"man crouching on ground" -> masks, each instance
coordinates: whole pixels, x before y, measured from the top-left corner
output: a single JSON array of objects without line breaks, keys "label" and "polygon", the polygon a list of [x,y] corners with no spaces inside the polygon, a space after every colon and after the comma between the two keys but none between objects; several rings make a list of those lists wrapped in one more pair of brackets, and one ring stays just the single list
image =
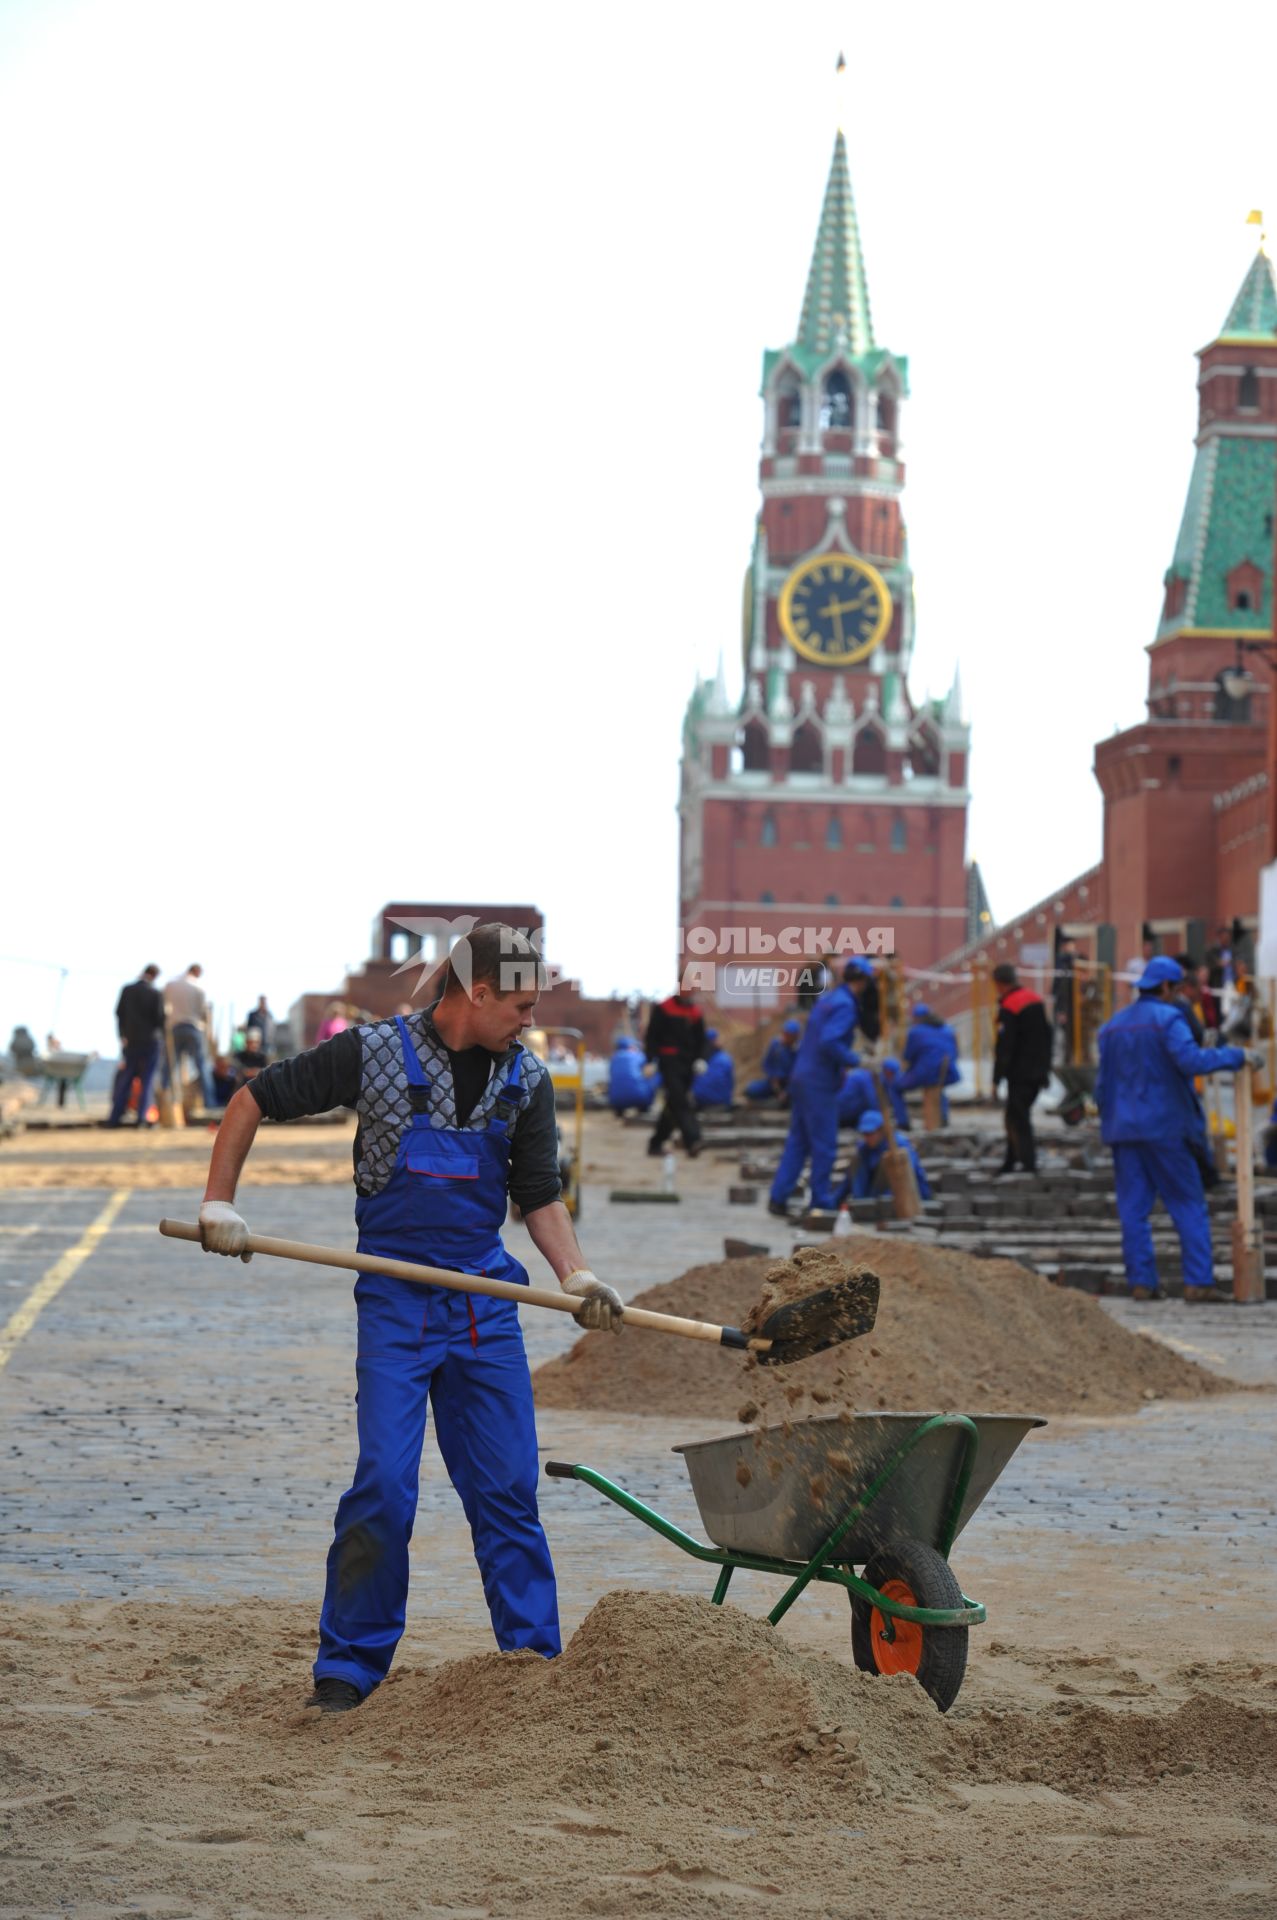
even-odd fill
[{"label": "man crouching on ground", "polygon": [[[511,1197],[564,1290],[582,1299],[575,1318],[585,1327],[621,1331],[622,1299],[587,1269],[560,1194],[553,1088],[548,1071],[517,1039],[529,1025],[546,975],[532,942],[510,927],[479,925],[452,952],[441,997],[423,1011],[349,1030],[290,1060],[271,1065],[232,1098],[217,1136],[200,1221],[204,1250],[242,1258],[249,1229],[234,1207],[237,1182],[262,1117],[286,1121],[350,1106],[359,1116],[354,1152],[359,1251],[527,1284],[528,1272],[505,1249],[499,1235]],[[466,1513],[497,1643],[502,1650],[527,1648],[552,1658],[560,1649],[555,1578],[537,1507],[538,1458],[531,1383],[516,1303],[364,1273],[356,1283],[358,1460],[353,1483],[337,1507],[310,1704],[330,1713],[357,1707],[388,1672],[405,1621],[408,1563],[428,1402],[434,1410],[439,1451]]]}]

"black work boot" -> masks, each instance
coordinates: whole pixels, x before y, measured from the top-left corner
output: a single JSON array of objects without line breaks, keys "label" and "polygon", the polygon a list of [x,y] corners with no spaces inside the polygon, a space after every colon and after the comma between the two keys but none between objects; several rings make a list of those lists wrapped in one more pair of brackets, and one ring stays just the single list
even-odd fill
[{"label": "black work boot", "polygon": [[360,1706],[363,1698],[359,1690],[354,1684],[336,1677],[324,1677],[315,1682],[314,1690],[305,1703],[306,1707],[318,1707],[323,1713],[334,1713],[350,1711]]}]

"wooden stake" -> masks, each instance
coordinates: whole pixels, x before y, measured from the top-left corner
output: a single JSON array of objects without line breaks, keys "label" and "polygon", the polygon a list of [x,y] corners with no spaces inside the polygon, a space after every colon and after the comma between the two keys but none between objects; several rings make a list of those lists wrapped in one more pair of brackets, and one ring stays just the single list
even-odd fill
[{"label": "wooden stake", "polygon": [[1262,1231],[1256,1223],[1254,1197],[1252,1068],[1247,1063],[1235,1075],[1235,1126],[1237,1214],[1232,1226],[1233,1298],[1239,1304],[1261,1303],[1266,1299]]}]

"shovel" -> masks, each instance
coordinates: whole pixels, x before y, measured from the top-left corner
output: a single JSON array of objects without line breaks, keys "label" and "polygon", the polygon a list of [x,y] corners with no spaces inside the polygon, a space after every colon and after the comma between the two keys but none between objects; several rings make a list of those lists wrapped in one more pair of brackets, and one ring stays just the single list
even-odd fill
[{"label": "shovel", "polygon": [[[757,1334],[746,1335],[742,1330],[628,1306],[622,1311],[623,1324],[707,1341],[755,1354],[761,1364],[789,1364],[873,1330],[879,1298],[879,1276],[864,1271],[797,1300],[780,1305],[768,1317]],[[572,1313],[580,1311],[581,1299],[566,1294],[413,1263],[281,1239],[249,1235],[244,1251],[390,1277]],[[159,1224],[160,1234],[201,1244],[200,1228],[194,1224],[164,1219]]]}]

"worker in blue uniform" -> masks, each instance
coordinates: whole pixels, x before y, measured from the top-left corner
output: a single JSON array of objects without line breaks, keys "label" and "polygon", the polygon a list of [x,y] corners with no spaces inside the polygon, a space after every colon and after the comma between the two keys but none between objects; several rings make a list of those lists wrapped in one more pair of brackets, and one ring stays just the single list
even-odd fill
[{"label": "worker in blue uniform", "polygon": [[893,1058],[887,1057],[881,1064],[880,1071],[884,1097],[890,1104],[893,1121],[897,1132],[910,1130],[910,1116],[901,1086],[902,1073],[900,1063]]},{"label": "worker in blue uniform", "polygon": [[1127,1286],[1133,1300],[1151,1300],[1160,1295],[1149,1216],[1160,1197],[1180,1238],[1185,1302],[1212,1298],[1214,1284],[1210,1223],[1201,1173],[1190,1142],[1204,1137],[1204,1117],[1193,1083],[1196,1076],[1236,1071],[1248,1063],[1262,1068],[1264,1055],[1233,1046],[1198,1047],[1173,988],[1184,976],[1176,960],[1160,955],[1149,960],[1137,982],[1137,997],[1100,1028],[1096,1097],[1104,1142],[1112,1148]]},{"label": "worker in blue uniform", "polygon": [[721,1107],[730,1108],[733,1102],[734,1082],[734,1062],[730,1053],[720,1044],[717,1029],[707,1029],[705,1038],[708,1050],[702,1067],[693,1083],[693,1094],[698,1108]]},{"label": "worker in blue uniform", "polygon": [[[452,950],[442,996],[424,1011],[348,1030],[308,1052],[268,1067],[231,1100],[217,1135],[200,1222],[204,1250],[247,1259],[248,1226],[233,1206],[237,1182],[263,1114],[277,1120],[349,1105],[357,1111],[355,1208],[360,1252],[527,1284],[527,1270],[504,1249],[499,1233],[511,1198],[519,1205],[531,1238],[578,1306],[579,1324],[620,1331],[623,1301],[586,1268],[559,1192],[553,1088],[547,1068],[519,1045],[546,977],[533,944],[516,930],[493,922],[476,928]],[[338,1505],[309,1704],[326,1713],[356,1709],[386,1675],[404,1626],[408,1562],[428,1408],[433,1411],[440,1453],[468,1520],[496,1641],[502,1650],[527,1649],[551,1658],[561,1650],[554,1573],[537,1509],[538,1457],[530,1379],[515,1302],[413,1283],[374,1271],[356,1282],[358,1460],[352,1485]]]},{"label": "worker in blue uniform", "polygon": [[852,1053],[853,1064],[848,1070],[838,1095],[837,1108],[838,1124],[840,1128],[855,1127],[864,1111],[878,1106],[878,1099],[872,1071],[859,1065],[859,1054]]},{"label": "worker in blue uniform", "polygon": [[[867,1198],[886,1189],[886,1174],[882,1164],[888,1145],[884,1116],[880,1111],[870,1108],[863,1113],[858,1123],[858,1152],[835,1195],[835,1207],[841,1207],[850,1199]],[[906,1152],[914,1168],[920,1198],[931,1198],[930,1186],[915,1149],[910,1141],[898,1142],[899,1150]]]},{"label": "worker in blue uniform", "polygon": [[926,1087],[941,1087],[941,1123],[947,1126],[949,1119],[948,1101],[943,1089],[960,1081],[960,1073],[957,1065],[958,1043],[953,1030],[924,1003],[917,1003],[912,1010],[910,1029],[906,1037],[903,1055],[904,1071],[897,1084],[901,1092]]},{"label": "worker in blue uniform", "polygon": [[749,1082],[744,1089],[746,1098],[753,1101],[774,1100],[785,1101],[802,1030],[801,1022],[795,1018],[788,1018],[784,1023],[780,1034],[774,1037],[768,1045],[762,1062],[761,1077]]},{"label": "worker in blue uniform", "polygon": [[805,1164],[811,1160],[811,1208],[829,1211],[833,1206],[832,1174],[837,1150],[838,1096],[853,1054],[851,1043],[857,1024],[857,1003],[848,977],[862,963],[849,961],[841,982],[823,995],[811,1010],[790,1079],[791,1124],[769,1198],[769,1211],[787,1218],[787,1202],[799,1183]]},{"label": "worker in blue uniform", "polygon": [[620,1117],[630,1110],[642,1114],[648,1111],[655,1096],[657,1081],[644,1073],[644,1058],[642,1046],[634,1037],[619,1033],[614,1042],[613,1052],[609,1065],[608,1098],[612,1112]]}]

